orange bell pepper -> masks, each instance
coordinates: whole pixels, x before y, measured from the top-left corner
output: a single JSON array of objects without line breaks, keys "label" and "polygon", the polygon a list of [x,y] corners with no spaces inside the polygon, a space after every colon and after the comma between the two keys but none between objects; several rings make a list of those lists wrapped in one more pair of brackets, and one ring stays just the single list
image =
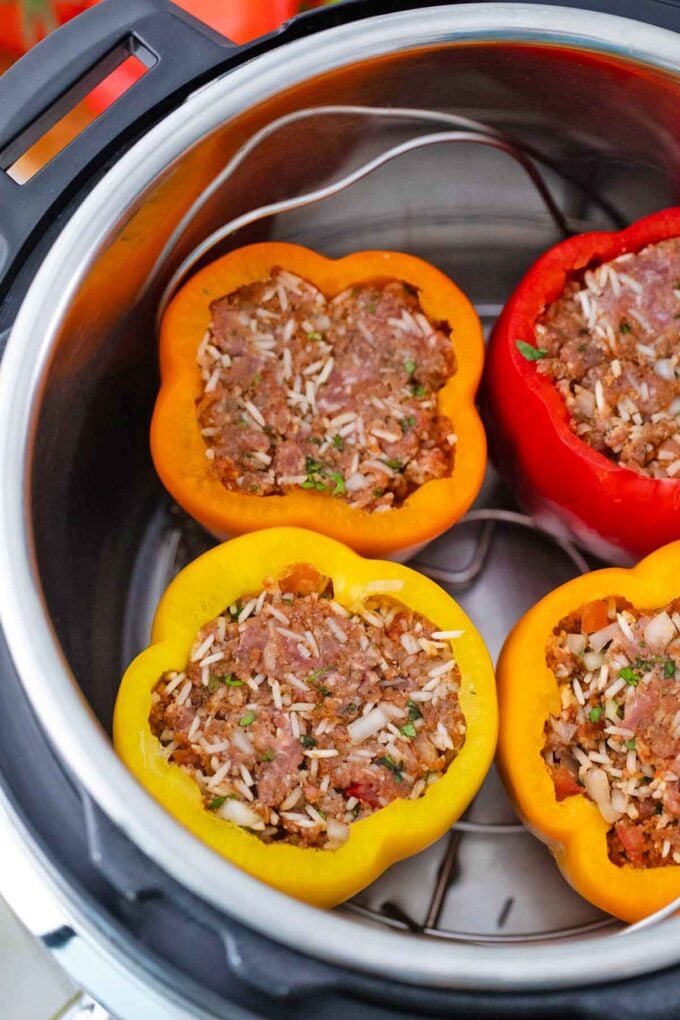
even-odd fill
[{"label": "orange bell pepper", "polygon": [[[252,875],[290,895],[318,906],[330,907],[354,895],[395,862],[421,850],[443,835],[462,813],[482,783],[493,758],[497,729],[497,710],[493,669],[486,647],[469,619],[449,595],[421,574],[399,564],[364,559],[336,541],[299,529],[266,529],[218,546],[194,561],[175,578],[160,601],[153,626],[152,644],[135,659],[125,674],[117,698],[114,717],[114,742],[118,753],[137,778],[162,805],[202,841]],[[179,766],[169,762],[149,725],[152,691],[162,672],[183,669],[198,630],[243,595],[261,589],[264,578],[285,577],[293,564],[300,577],[299,563],[308,563],[333,581],[334,599],[347,608],[357,607],[366,597],[375,597],[376,580],[402,581],[398,601],[420,612],[442,629],[463,632],[452,643],[461,676],[459,696],[466,723],[466,742],[444,774],[417,800],[399,799],[352,824],[347,842],[337,850],[303,848],[283,843],[264,844],[256,835],[204,809],[198,784]]]},{"label": "orange bell pepper", "polygon": [[542,756],[545,739],[544,728],[549,715],[559,715],[561,705],[557,680],[546,662],[546,646],[556,624],[587,603],[603,603],[611,597],[622,597],[638,608],[658,609],[668,604],[680,594],[680,541],[652,553],[632,569],[607,568],[576,578],[546,596],[523,616],[506,640],[497,667],[500,712],[499,767],[518,812],[534,834],[549,846],[565,878],[580,894],[596,906],[628,922],[634,922],[658,910],[680,896],[680,866],[647,867],[617,866],[608,857],[607,834],[610,828],[594,802],[586,796],[582,788],[563,791],[566,798],[558,801],[550,770]]},{"label": "orange bell pepper", "polygon": [[[195,274],[176,295],[163,317],[160,342],[161,384],[151,426],[151,451],[159,476],[176,501],[202,525],[221,538],[271,526],[292,525],[311,528],[340,540],[365,555],[407,554],[453,525],[471,505],[482,483],[486,462],[486,439],[473,401],[483,365],[484,345],[479,319],[466,296],[436,268],[410,255],[388,252],[359,252],[334,261],[299,246],[274,242],[251,245],[231,252]],[[297,490],[281,495],[261,496],[227,490],[209,464],[194,408],[203,388],[195,356],[210,321],[210,304],[215,299],[266,277],[277,265],[312,282],[330,298],[355,284],[388,278],[400,280],[417,288],[424,313],[434,320],[446,322],[452,330],[458,369],[438,394],[439,412],[452,420],[458,438],[452,475],[426,482],[406,499],[402,506],[383,514],[370,514],[320,492]]]}]

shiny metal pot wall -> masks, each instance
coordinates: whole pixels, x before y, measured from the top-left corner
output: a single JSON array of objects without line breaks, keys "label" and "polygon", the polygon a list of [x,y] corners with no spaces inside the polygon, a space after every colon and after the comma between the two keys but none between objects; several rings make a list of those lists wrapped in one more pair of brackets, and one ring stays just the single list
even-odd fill
[{"label": "shiny metal pot wall", "polygon": [[[456,945],[366,925],[353,914],[317,912],[263,887],[209,852],[151,801],[116,758],[108,735],[117,682],[126,660],[142,640],[154,595],[168,573],[168,536],[158,533],[158,507],[166,505],[148,459],[147,426],[157,384],[153,315],[164,285],[179,260],[218,223],[252,207],[302,191],[345,171],[409,133],[403,123],[347,115],[294,125],[266,141],[178,234],[183,215],[240,144],[260,127],[288,111],[319,104],[413,106],[466,114],[541,148],[557,168],[603,192],[627,220],[676,200],[680,166],[676,116],[680,97],[680,44],[672,32],[600,14],[528,4],[501,3],[422,8],[346,25],[274,49],[201,88],[142,138],[103,176],[64,228],[37,272],[13,327],[0,374],[0,606],[5,633],[30,701],[67,767],[114,824],[177,881],[250,927],[314,957],[430,987],[509,990],[584,985],[652,970],[680,961],[680,921],[673,920],[642,934],[584,938],[568,946],[525,944],[506,946]],[[313,245],[332,255],[367,246],[405,248],[440,264],[492,315],[532,257],[555,239],[555,229],[520,170],[489,149],[449,147],[413,153],[312,211],[291,213],[242,232],[237,242],[270,235]],[[550,171],[550,186],[575,225],[608,225],[608,217],[584,192]],[[498,645],[502,623],[485,627],[491,643]]]}]

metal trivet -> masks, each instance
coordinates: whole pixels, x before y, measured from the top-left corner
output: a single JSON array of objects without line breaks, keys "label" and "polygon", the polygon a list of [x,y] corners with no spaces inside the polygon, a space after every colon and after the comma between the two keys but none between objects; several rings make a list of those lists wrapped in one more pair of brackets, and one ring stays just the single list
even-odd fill
[{"label": "metal trivet", "polygon": [[[568,939],[617,926],[618,922],[610,917],[555,929],[517,933],[503,930],[514,904],[514,896],[506,897],[496,918],[496,931],[484,933],[453,930],[439,925],[447,896],[461,876],[459,864],[462,844],[466,836],[489,836],[495,838],[533,838],[521,822],[503,823],[479,823],[469,819],[474,800],[463,816],[449,832],[432,887],[423,921],[419,923],[391,899],[384,900],[377,909],[352,901],[344,905],[344,910],[389,927],[440,939],[468,943],[491,944],[552,941]],[[456,527],[466,524],[481,524],[472,553],[465,566],[455,569],[429,563],[427,549],[409,565],[443,584],[453,592],[461,593],[484,581],[484,572],[493,554],[493,543],[498,525],[519,527],[550,541],[568,558],[575,574],[581,574],[591,570],[588,561],[571,542],[546,530],[531,517],[513,510],[492,507],[472,509]]]},{"label": "metal trivet", "polygon": [[[293,124],[318,118],[353,117],[408,123],[435,124],[453,129],[418,135],[384,150],[343,176],[313,190],[244,212],[218,228],[185,256],[165,287],[159,306],[158,321],[180,284],[205,256],[223,242],[233,241],[240,230],[261,220],[303,208],[337,195],[399,156],[427,146],[456,143],[486,145],[501,152],[523,167],[560,236],[565,237],[580,229],[592,229],[592,224],[566,216],[553,196],[539,166],[546,168],[581,195],[581,215],[590,202],[618,229],[626,225],[625,217],[604,197],[563,169],[557,162],[530,145],[477,120],[435,110],[338,105],[300,109],[273,121],[254,134],[237,152],[189,208],[161,252],[147,286],[156,280],[170,262],[198,213],[265,139]],[[421,922],[388,896],[372,907],[361,901],[366,894],[339,907],[341,911],[396,929],[454,942],[487,944],[556,941],[607,930],[618,935],[650,926],[678,910],[680,900],[634,926],[624,926],[609,916],[539,931],[517,932],[503,931],[515,906],[515,896],[506,896],[496,916],[495,930],[484,932],[457,930],[440,925],[449,893],[456,890],[461,878],[461,855],[466,839],[488,837],[504,841],[527,840],[536,845],[528,830],[519,822],[476,822],[469,817],[480,795],[446,837]],[[151,525],[138,565],[140,575],[153,564],[152,580],[140,600],[132,599],[124,644],[127,659],[146,643],[147,623],[161,591],[184,565],[215,543],[211,538],[178,508],[165,506],[161,520]],[[456,527],[457,536],[463,523],[480,525],[467,563],[457,568],[432,561],[439,558],[435,542],[410,565],[458,594],[472,592],[489,571],[499,527],[512,526],[548,540],[565,555],[574,574],[589,571],[589,561],[567,540],[549,532],[531,518],[512,509],[490,506],[471,510]],[[497,304],[476,304],[477,311],[485,326],[491,327],[502,307]]]},{"label": "metal trivet", "polygon": [[415,136],[380,153],[347,174],[316,189],[247,211],[219,227],[187,254],[173,273],[163,292],[158,308],[158,324],[174,293],[191,270],[215,247],[244,228],[265,219],[312,205],[342,192],[399,156],[423,147],[454,143],[479,144],[499,150],[519,164],[526,173],[560,234],[565,238],[580,228],[563,213],[537,165],[548,168],[600,209],[616,228],[626,226],[626,219],[608,200],[559,166],[555,161],[532,146],[477,120],[440,111],[403,107],[381,107],[342,105],[330,105],[300,109],[272,121],[257,132],[236,152],[223,169],[193,203],[171,235],[160,253],[148,285],[173,258],[185,232],[211,197],[223,187],[254,150],[267,138],[291,125],[304,120],[350,116],[407,122],[448,125],[458,129]]}]

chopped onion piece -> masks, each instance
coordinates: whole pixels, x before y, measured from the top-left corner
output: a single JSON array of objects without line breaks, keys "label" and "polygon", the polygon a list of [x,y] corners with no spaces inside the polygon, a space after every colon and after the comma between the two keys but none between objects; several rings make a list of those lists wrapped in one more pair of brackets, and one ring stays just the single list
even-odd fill
[{"label": "chopped onion piece", "polygon": [[256,830],[263,830],[265,827],[264,822],[260,815],[246,804],[236,799],[228,799],[217,809],[217,813],[223,818],[227,820],[232,821],[241,826]]},{"label": "chopped onion piece", "polygon": [[620,789],[615,789],[612,794],[611,799],[611,804],[614,811],[623,813],[627,810],[628,804],[628,797],[624,791]]},{"label": "chopped onion piece", "polygon": [[675,381],[675,370],[674,359],[667,358],[657,360],[654,365],[654,370],[657,375],[662,378],[671,381]]},{"label": "chopped onion piece", "polygon": [[592,391],[576,386],[575,389],[574,404],[578,412],[585,418],[593,418],[595,411],[595,397]]},{"label": "chopped onion piece", "polygon": [[600,668],[604,664],[605,658],[602,652],[588,651],[583,656],[585,666],[587,670],[592,671]]},{"label": "chopped onion piece", "polygon": [[345,479],[345,486],[348,491],[357,491],[366,487],[370,482],[371,479],[357,472]]},{"label": "chopped onion piece", "polygon": [[589,641],[592,649],[596,652],[601,651],[605,645],[616,637],[620,630],[618,622],[614,622],[601,629],[589,635]]},{"label": "chopped onion piece", "polygon": [[608,778],[605,772],[600,768],[593,767],[587,770],[583,781],[586,789],[591,798],[598,803],[604,801],[609,802],[610,796],[610,790]]},{"label": "chopped onion piece", "polygon": [[578,655],[584,653],[587,643],[587,639],[585,635],[568,633],[566,637],[566,645],[571,652]]},{"label": "chopped onion piece", "polygon": [[391,715],[381,706],[377,706],[365,715],[355,720],[347,726],[348,733],[353,743],[360,743],[380,730],[390,721]]},{"label": "chopped onion piece", "polygon": [[609,824],[614,824],[622,817],[623,812],[615,810],[610,801],[605,801],[601,802],[598,802],[597,806],[604,820]]},{"label": "chopped onion piece", "polygon": [[644,632],[646,641],[651,647],[662,651],[676,635],[676,629],[668,613],[662,611],[655,616],[646,626]]},{"label": "chopped onion piece", "polygon": [[350,831],[348,824],[340,822],[335,819],[328,819],[327,826],[328,839],[325,845],[327,849],[336,849],[345,843],[349,837]]},{"label": "chopped onion piece", "polygon": [[553,722],[553,729],[561,740],[567,745],[571,740],[578,727],[574,724],[568,723],[563,720],[558,718]]}]

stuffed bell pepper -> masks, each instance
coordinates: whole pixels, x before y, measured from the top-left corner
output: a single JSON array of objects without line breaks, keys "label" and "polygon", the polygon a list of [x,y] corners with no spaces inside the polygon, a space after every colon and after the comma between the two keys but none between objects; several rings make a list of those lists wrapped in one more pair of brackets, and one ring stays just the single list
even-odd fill
[{"label": "stuffed bell pepper", "polygon": [[542,256],[525,276],[504,310],[491,341],[485,390],[493,457],[499,469],[511,480],[523,505],[551,527],[570,532],[580,544],[606,559],[625,564],[680,536],[680,207],[651,214],[619,233],[588,233],[565,240]]},{"label": "stuffed bell pepper", "polygon": [[564,875],[582,896],[624,921],[635,922],[680,897],[680,543],[674,543],[650,555],[633,569],[609,568],[573,580],[544,598],[520,620],[504,646],[497,669],[501,719],[499,755],[503,775],[517,808],[532,830],[550,847]]},{"label": "stuffed bell pepper", "polygon": [[391,864],[430,845],[454,823],[479,788],[494,756],[497,714],[493,668],[481,638],[457,604],[432,581],[399,564],[364,559],[336,541],[299,529],[283,528],[254,532],[211,550],[183,570],[163,595],[153,626],[153,643],[137,657],[124,676],[115,708],[114,738],[117,751],[142,784],[181,822],[208,845],[252,875],[293,896],[320,906],[334,906],[367,885]]},{"label": "stuffed bell pepper", "polygon": [[162,383],[152,422],[151,445],[156,470],[173,497],[206,528],[221,538],[275,525],[307,526],[343,541],[364,555],[405,555],[454,524],[474,500],[483,479],[486,456],[485,436],[473,402],[483,363],[483,339],[476,312],[461,291],[437,269],[412,256],[388,252],[362,252],[334,261],[292,244],[263,243],[235,250],[197,273],[178,292],[163,318],[160,346]]}]

